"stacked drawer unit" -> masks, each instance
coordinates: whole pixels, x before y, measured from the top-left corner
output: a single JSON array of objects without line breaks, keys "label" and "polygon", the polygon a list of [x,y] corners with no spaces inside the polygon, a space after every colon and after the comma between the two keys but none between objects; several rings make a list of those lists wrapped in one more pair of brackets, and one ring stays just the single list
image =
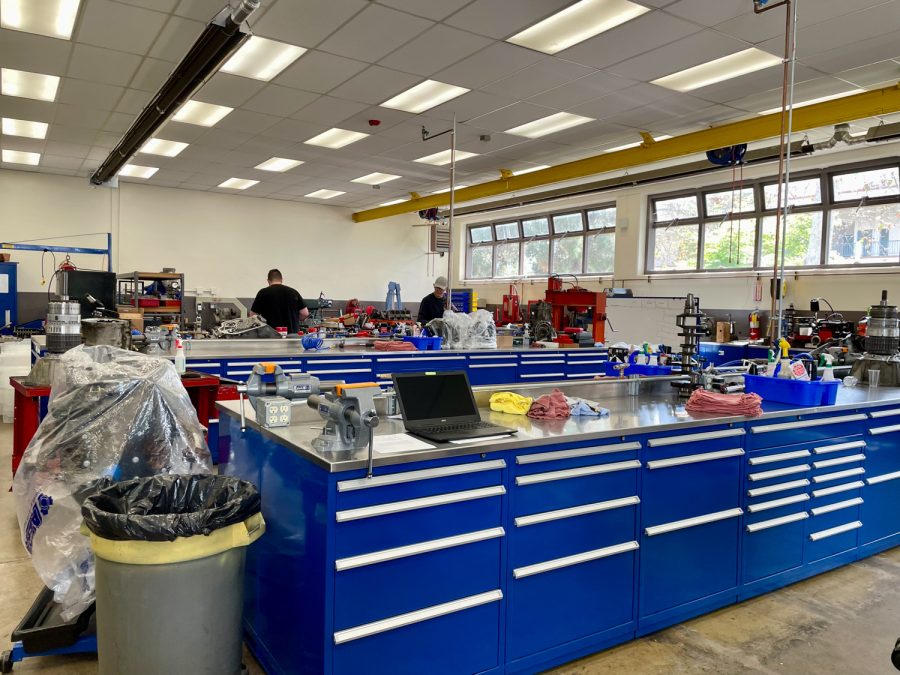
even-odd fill
[{"label": "stacked drawer unit", "polygon": [[515,382],[517,378],[517,366],[518,356],[511,353],[487,353],[483,354],[471,354],[467,356],[467,366],[470,383],[474,385],[506,384]]},{"label": "stacked drawer unit", "polygon": [[862,491],[864,502],[861,508],[861,520],[863,524],[860,533],[861,555],[868,555],[900,544],[900,524],[897,519],[900,512],[900,407],[895,406],[868,412],[869,421],[866,436],[866,463],[865,486]]},{"label": "stacked drawer unit", "polygon": [[566,379],[591,379],[595,377],[605,375],[604,367],[608,359],[607,354],[594,351],[590,352],[586,352],[578,350],[565,350],[566,374]]},{"label": "stacked drawer unit", "polygon": [[525,383],[545,381],[562,380],[566,379],[566,355],[560,350],[545,350],[535,353],[519,353],[518,373],[519,381]]},{"label": "stacked drawer unit", "polygon": [[[465,370],[467,362],[466,356],[462,354],[443,354],[436,350],[431,356],[424,353],[397,353],[379,357],[374,360],[373,371],[376,376],[385,376],[395,373],[437,371],[450,371]],[[382,377],[378,380],[381,387],[389,387],[393,386],[389,378]]]},{"label": "stacked drawer unit", "polygon": [[[223,362],[221,368],[221,375],[226,378],[239,381],[246,381],[252,372],[253,367],[262,361],[280,366],[285,373],[298,373],[303,371],[301,359],[298,356],[293,358],[271,359],[256,358],[252,359],[236,359]],[[192,364],[188,367],[193,367],[192,362],[188,362]]]},{"label": "stacked drawer unit", "polygon": [[304,368],[305,372],[322,380],[342,380],[347,383],[369,382],[373,380],[374,372],[371,357],[351,356],[341,356],[339,357],[317,357],[305,359]]}]

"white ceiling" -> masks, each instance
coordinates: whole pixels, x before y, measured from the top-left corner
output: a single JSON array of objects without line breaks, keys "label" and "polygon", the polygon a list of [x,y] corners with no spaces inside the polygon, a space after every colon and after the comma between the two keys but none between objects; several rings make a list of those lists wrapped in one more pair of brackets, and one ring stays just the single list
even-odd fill
[{"label": "white ceiling", "polygon": [[[177,158],[137,155],[131,162],[160,168],[150,180],[127,179],[156,185],[234,193],[214,187],[230,176],[261,181],[240,194],[322,203],[302,196],[320,188],[347,192],[326,204],[364,208],[405,196],[412,190],[425,194],[448,184],[448,170],[411,161],[446,148],[447,137],[423,143],[420,127],[442,132],[455,113],[459,121],[459,148],[481,155],[458,163],[458,182],[469,184],[496,178],[498,168],[518,169],[579,159],[639,138],[638,131],[675,134],[748,116],[778,105],[781,69],[776,67],[686,93],[677,93],[648,83],[660,76],[754,46],[777,55],[783,50],[784,10],[754,16],[751,0],[636,0],[653,10],[631,21],[552,56],[506,43],[502,40],[572,3],[566,0],[264,0],[252,21],[253,33],[310,49],[269,84],[219,72],[194,96],[198,100],[236,108],[212,129],[170,121],[156,136],[191,144]],[[42,153],[39,167],[2,163],[3,168],[85,176],[97,167],[225,0],[82,0],[71,41],[0,29],[0,66],[63,77],[55,103],[0,96],[0,116],[51,123],[46,141],[0,136],[2,148]],[[900,79],[900,0],[818,0],[800,4],[796,100],[825,96],[856,88],[875,88]],[[427,78],[472,89],[463,96],[416,116],[377,105]],[[597,121],[531,141],[501,131],[561,111],[594,117]],[[371,137],[337,150],[304,145],[303,141],[333,126],[370,133]],[[274,155],[306,162],[286,173],[271,173],[251,168]],[[349,180],[375,171],[402,175],[378,190]]]}]

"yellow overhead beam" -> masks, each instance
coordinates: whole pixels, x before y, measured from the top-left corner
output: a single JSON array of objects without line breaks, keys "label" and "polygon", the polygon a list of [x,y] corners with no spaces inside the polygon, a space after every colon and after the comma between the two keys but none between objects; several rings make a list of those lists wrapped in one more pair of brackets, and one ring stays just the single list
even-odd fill
[{"label": "yellow overhead beam", "polygon": [[[455,203],[460,203],[651,163],[720,148],[774,137],[780,134],[781,116],[779,112],[730,123],[656,142],[645,141],[641,146],[612,153],[605,153],[517,176],[506,176],[504,171],[499,179],[455,190]],[[799,132],[870,117],[890,114],[900,111],[900,83],[893,86],[793,109],[793,131]],[[402,203],[359,211],[353,214],[354,222],[363,222],[446,205],[451,201],[448,192],[411,199]]]}]

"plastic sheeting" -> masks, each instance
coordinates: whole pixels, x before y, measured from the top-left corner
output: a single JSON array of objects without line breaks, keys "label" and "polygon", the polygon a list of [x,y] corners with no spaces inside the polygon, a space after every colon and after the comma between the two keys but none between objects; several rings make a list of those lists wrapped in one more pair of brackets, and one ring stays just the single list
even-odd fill
[{"label": "plastic sheeting", "polygon": [[485,310],[477,310],[469,314],[453,312],[452,310],[446,310],[441,318],[429,322],[428,327],[434,334],[443,337],[442,349],[496,349],[496,327],[492,313]]},{"label": "plastic sheeting", "polygon": [[210,474],[212,461],[196,413],[171,361],[105,346],[77,347],[60,356],[60,366],[54,369],[50,401],[47,414],[25,452],[13,484],[22,541],[39,576],[63,607],[63,618],[70,619],[89,607],[94,597],[93,559],[88,538],[80,534],[82,502],[105,479],[115,481],[162,474]]}]

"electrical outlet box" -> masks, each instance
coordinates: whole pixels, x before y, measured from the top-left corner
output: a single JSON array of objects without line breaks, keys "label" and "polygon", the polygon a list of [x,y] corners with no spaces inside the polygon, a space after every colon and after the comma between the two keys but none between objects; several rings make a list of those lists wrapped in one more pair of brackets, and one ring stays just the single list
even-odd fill
[{"label": "electrical outlet box", "polygon": [[261,426],[268,428],[283,427],[290,426],[291,420],[291,405],[289,400],[280,396],[262,396],[255,399],[255,404],[256,419]]}]

